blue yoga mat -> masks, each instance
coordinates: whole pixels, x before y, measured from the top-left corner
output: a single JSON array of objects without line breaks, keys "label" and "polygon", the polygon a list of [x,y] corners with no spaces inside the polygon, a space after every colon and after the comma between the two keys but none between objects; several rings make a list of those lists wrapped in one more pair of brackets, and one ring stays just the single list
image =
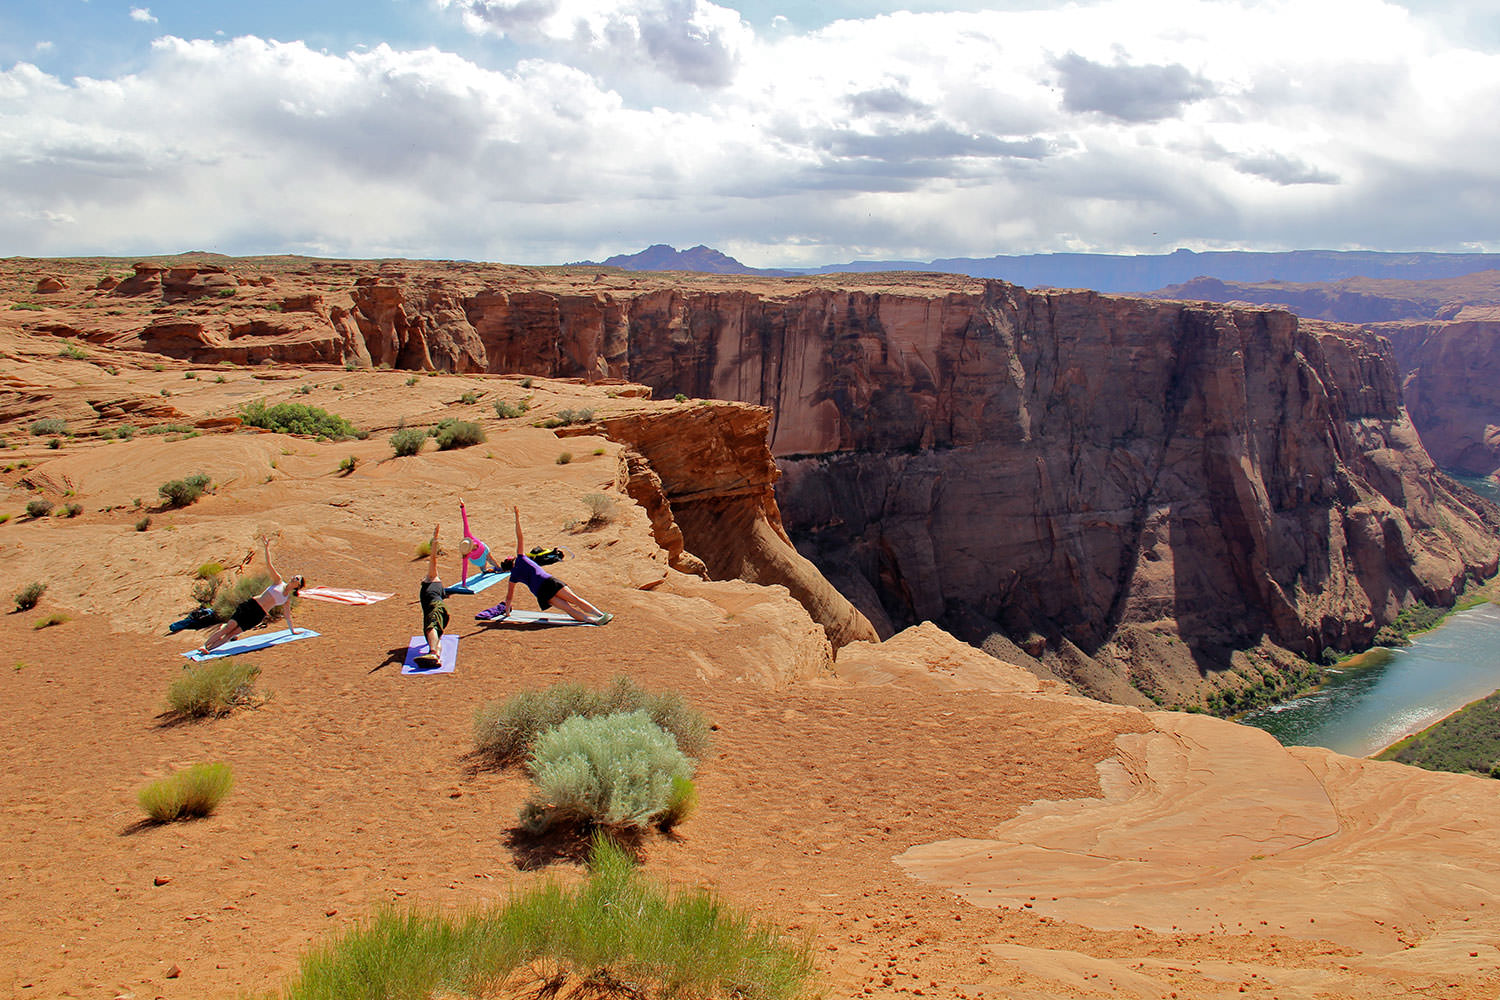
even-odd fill
[{"label": "blue yoga mat", "polygon": [[455,635],[445,635],[440,640],[439,666],[424,669],[415,664],[415,658],[428,652],[428,644],[424,636],[415,636],[411,638],[401,673],[405,675],[421,675],[451,673],[455,671],[459,637]]},{"label": "blue yoga mat", "polygon": [[495,626],[516,625],[524,626],[537,625],[588,625],[592,623],[580,621],[563,612],[548,612],[524,610],[514,610],[503,618],[484,620],[483,624]]},{"label": "blue yoga mat", "polygon": [[206,660],[240,654],[317,636],[317,632],[304,628],[294,633],[286,629],[276,632],[258,636],[240,636],[207,653],[200,653],[196,650],[183,653],[184,657],[200,662]]},{"label": "blue yoga mat", "polygon": [[466,583],[456,584],[445,588],[445,595],[462,594],[476,594],[498,583],[508,581],[510,574],[506,572],[495,572],[491,571],[470,576]]}]

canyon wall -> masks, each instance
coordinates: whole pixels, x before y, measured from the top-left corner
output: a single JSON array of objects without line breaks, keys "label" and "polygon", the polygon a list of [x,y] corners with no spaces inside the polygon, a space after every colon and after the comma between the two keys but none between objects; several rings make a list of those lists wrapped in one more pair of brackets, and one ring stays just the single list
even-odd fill
[{"label": "canyon wall", "polygon": [[[728,399],[769,406],[769,437],[786,475],[778,490],[786,532],[883,635],[928,618],[968,639],[1117,701],[1196,701],[1219,674],[1294,670],[1294,656],[1358,648],[1412,601],[1448,604],[1467,582],[1495,572],[1500,512],[1436,470],[1406,415],[1388,343],[1358,328],[1313,323],[1274,309],[1117,298],[1086,292],[1033,293],[998,281],[889,275],[834,281],[663,280],[637,289],[572,290],[367,276],[309,302],[282,300],[280,333],[217,329],[207,316],[194,336],[163,341],[153,326],[134,334],[143,348],[191,350],[194,359],[213,360],[215,349],[295,361],[298,352],[362,364],[636,381],[662,394]],[[708,502],[677,519],[683,534],[709,538],[725,516]],[[782,526],[763,512],[752,516],[756,531],[778,533]]]},{"label": "canyon wall", "polygon": [[1474,476],[1492,476],[1500,471],[1500,314],[1498,309],[1468,311],[1481,314],[1482,318],[1441,321],[1382,323],[1373,329],[1390,340],[1403,375],[1403,391],[1408,410],[1431,457],[1443,467]]}]

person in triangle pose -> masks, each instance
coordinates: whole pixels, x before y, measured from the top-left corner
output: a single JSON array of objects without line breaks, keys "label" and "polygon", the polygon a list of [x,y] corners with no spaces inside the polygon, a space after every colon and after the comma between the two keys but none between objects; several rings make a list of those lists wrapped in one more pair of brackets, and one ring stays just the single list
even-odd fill
[{"label": "person in triangle pose", "polygon": [[505,618],[510,612],[515,589],[518,583],[527,587],[533,594],[542,610],[555,609],[564,612],[576,620],[601,626],[611,621],[614,615],[602,611],[581,597],[562,581],[548,573],[526,552],[518,507],[512,506],[515,519],[516,549],[515,557],[502,561],[501,568],[509,571],[510,577],[505,601],[476,615],[478,620],[496,620]]},{"label": "person in triangle pose", "polygon": [[503,571],[500,564],[496,562],[488,546],[481,540],[471,533],[464,501],[460,497],[460,507],[463,535],[459,545],[461,557],[461,585],[467,585],[469,577],[468,567],[472,563],[476,570],[476,574],[482,574],[487,571],[499,573]]},{"label": "person in triangle pose", "polygon": [[419,588],[419,602],[421,607],[423,632],[428,644],[428,652],[414,658],[414,662],[421,668],[430,669],[439,665],[442,635],[449,621],[449,613],[444,603],[445,589],[438,572],[439,538],[439,525],[435,524],[431,541],[427,574]]}]

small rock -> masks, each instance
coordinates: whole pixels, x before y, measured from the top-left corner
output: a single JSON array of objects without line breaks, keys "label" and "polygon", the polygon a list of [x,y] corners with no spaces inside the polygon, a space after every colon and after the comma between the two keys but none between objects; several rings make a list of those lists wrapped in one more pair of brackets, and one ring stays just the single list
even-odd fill
[{"label": "small rock", "polygon": [[325,916],[331,917],[337,915],[338,911],[336,908],[331,908],[325,911]]},{"label": "small rock", "polygon": [[165,875],[157,875],[154,879],[154,885],[158,886],[162,886],[172,883],[172,877]]},{"label": "small rock", "polygon": [[164,978],[173,979],[180,977],[183,971],[180,966],[174,963],[167,971]]}]

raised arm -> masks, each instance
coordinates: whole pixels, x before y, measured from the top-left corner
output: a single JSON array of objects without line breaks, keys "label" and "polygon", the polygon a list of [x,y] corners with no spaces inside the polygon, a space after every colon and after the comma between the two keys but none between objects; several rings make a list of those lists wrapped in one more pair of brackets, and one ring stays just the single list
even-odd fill
[{"label": "raised arm", "polygon": [[262,538],[263,544],[263,550],[265,561],[273,583],[278,585],[284,583],[283,578],[273,565],[271,558],[269,548],[269,537]]},{"label": "raised arm", "polygon": [[440,524],[435,524],[430,544],[429,561],[427,580],[434,580],[439,579],[438,566],[439,544],[439,536]]},{"label": "raised arm", "polygon": [[516,555],[520,556],[524,554],[524,544],[518,506],[513,506],[515,522],[516,548]]},{"label": "raised arm", "polygon": [[461,497],[459,501],[464,536],[469,536],[470,532],[469,523],[467,519],[466,505]]}]

